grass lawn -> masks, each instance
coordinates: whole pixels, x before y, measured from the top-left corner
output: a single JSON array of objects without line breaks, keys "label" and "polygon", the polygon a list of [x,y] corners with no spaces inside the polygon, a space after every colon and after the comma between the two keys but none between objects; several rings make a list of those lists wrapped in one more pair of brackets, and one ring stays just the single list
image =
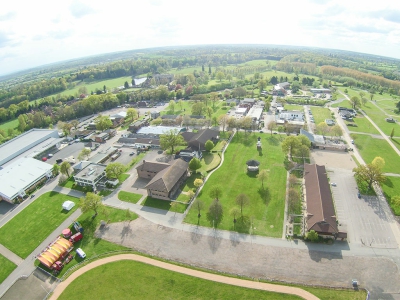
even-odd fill
[{"label": "grass lawn", "polygon": [[390,201],[393,196],[400,196],[400,178],[398,177],[389,177],[388,175],[385,182],[381,184],[381,186],[383,190],[389,204],[390,204],[391,208],[396,215],[400,215],[400,206],[396,205]]},{"label": "grass lawn", "polygon": [[387,142],[383,139],[375,139],[368,135],[352,134],[350,136],[354,139],[356,147],[358,148],[362,157],[366,163],[371,163],[374,158],[378,156],[382,157],[385,161],[385,165],[383,169],[385,173],[400,173],[400,160],[397,154]]},{"label": "grass lawn", "polygon": [[320,123],[325,121],[325,119],[333,119],[331,115],[331,113],[329,109],[327,108],[311,106],[310,108],[312,112],[312,116],[314,117],[315,123],[317,125]]},{"label": "grass lawn", "polygon": [[17,266],[6,258],[0,254],[0,267],[1,265],[0,272],[0,284],[10,275]]},{"label": "grass lawn", "polygon": [[0,124],[0,129],[4,130],[6,133],[7,134],[8,129],[12,129],[17,130],[19,123],[17,117],[16,119],[5,122]]},{"label": "grass lawn", "polygon": [[25,258],[46,238],[70,215],[77,209],[77,204],[72,210],[68,211],[62,210],[63,201],[70,200],[78,204],[78,199],[66,195],[53,192],[49,192],[41,196],[33,202],[0,229],[0,243],[22,258]]},{"label": "grass lawn", "polygon": [[186,179],[185,185],[183,186],[182,190],[186,192],[187,192],[191,189],[196,189],[196,186],[195,188],[194,183],[195,179],[202,178],[202,177],[201,173],[197,172],[198,173],[192,173],[192,175]]},{"label": "grass lawn", "polygon": [[[266,135],[261,135],[261,139],[263,146],[263,153],[257,152],[256,145],[258,134],[246,134],[241,132],[235,136],[225,152],[225,157],[223,165],[215,172],[210,177],[200,194],[198,198],[204,202],[205,208],[199,221],[197,217],[198,213],[193,207],[189,212],[185,220],[186,222],[210,227],[213,226],[212,218],[207,218],[207,214],[208,208],[213,200],[209,195],[211,188],[215,186],[220,186],[222,190],[222,195],[219,200],[223,208],[223,214],[218,223],[218,229],[235,230],[241,232],[250,232],[250,226],[252,218],[253,220],[254,234],[278,237],[282,236],[286,177],[286,171],[283,164],[284,158],[278,138],[274,136]],[[243,212],[244,216],[238,220],[235,226],[229,212],[235,205],[235,199],[240,193],[244,193],[250,198],[250,205],[244,208]],[[246,161],[250,159],[256,159],[260,161],[260,170],[267,169],[269,176],[264,184],[266,189],[261,189],[261,182],[257,179],[255,174],[247,173]]]},{"label": "grass lawn", "polygon": [[295,110],[304,111],[304,107],[302,105],[286,104],[284,106],[286,110]]},{"label": "grass lawn", "polygon": [[91,187],[87,186],[81,186],[76,184],[73,177],[71,177],[63,183],[58,185],[60,185],[60,186],[76,190],[83,192],[92,192],[93,190]]},{"label": "grass lawn", "polygon": [[[74,249],[82,248],[88,258],[101,254],[113,251],[124,250],[129,250],[126,247],[116,244],[94,237],[95,230],[99,227],[101,220],[106,220],[110,223],[121,222],[129,220],[135,220],[138,216],[134,213],[130,211],[130,216],[127,216],[126,210],[122,210],[105,206],[104,211],[100,211],[96,218],[92,219],[93,211],[90,211],[80,216],[78,220],[84,229],[84,238],[80,241],[74,244]],[[59,277],[63,275],[68,269],[79,263],[83,260],[74,251],[70,252],[74,255],[74,259],[70,263],[65,266],[58,276]],[[71,226],[72,233],[75,233],[75,229]],[[36,259],[35,265],[39,265],[39,261]],[[42,268],[47,269],[42,264]]]},{"label": "grass lawn", "polygon": [[130,174],[126,174],[124,173],[119,176],[118,177],[119,182],[120,184],[124,182],[128,177],[129,179]]},{"label": "grass lawn", "polygon": [[[353,122],[357,124],[357,127],[349,126],[348,127],[349,131],[362,132],[364,133],[379,134],[379,133],[376,128],[372,125],[370,121],[362,115],[358,114],[356,118],[352,119],[355,121]],[[352,122],[346,121],[344,122],[347,124]]]},{"label": "grass lawn", "polygon": [[[74,280],[65,290],[58,299],[72,299],[78,295],[80,299],[126,299],[127,295],[133,295],[137,299],[250,299],[301,299],[300,297],[234,286],[215,282],[167,270],[139,262],[126,260],[124,261],[112,262],[95,268],[81,275],[78,280]],[[88,289],[88,286],[96,286],[96,289]]]},{"label": "grass lawn", "polygon": [[391,132],[394,127],[395,131],[396,132],[400,132],[400,125],[397,123],[390,123],[385,120],[388,117],[382,111],[373,104],[369,102],[364,106],[362,106],[362,108],[365,112],[373,121],[386,135],[390,135]]},{"label": "grass lawn", "polygon": [[201,161],[202,167],[197,171],[200,172],[208,172],[214,169],[220,164],[221,158],[219,154],[217,153],[210,153],[204,152]]},{"label": "grass lawn", "polygon": [[341,101],[343,102],[332,104],[331,107],[341,107],[352,108],[350,101],[349,102],[346,98],[345,100]]},{"label": "grass lawn", "polygon": [[148,196],[142,201],[142,205],[155,208],[174,212],[183,213],[186,209],[187,205],[185,204],[178,203],[175,205],[171,205],[172,201],[163,200],[157,199]]},{"label": "grass lawn", "polygon": [[142,195],[140,194],[132,193],[124,191],[120,191],[118,194],[118,199],[122,201],[133,203],[136,203],[141,199]]}]

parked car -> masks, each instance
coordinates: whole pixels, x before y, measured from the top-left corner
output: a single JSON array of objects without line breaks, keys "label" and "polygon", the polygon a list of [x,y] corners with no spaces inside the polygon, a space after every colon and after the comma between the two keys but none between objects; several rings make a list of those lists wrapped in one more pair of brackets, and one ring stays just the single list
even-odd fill
[{"label": "parked car", "polygon": [[132,156],[136,153],[134,152],[132,152],[128,155]]},{"label": "parked car", "polygon": [[336,187],[338,185],[335,183],[331,183],[332,186]]},{"label": "parked car", "polygon": [[86,256],[85,252],[80,248],[77,248],[76,251],[77,255],[81,257],[81,258],[85,258]]}]

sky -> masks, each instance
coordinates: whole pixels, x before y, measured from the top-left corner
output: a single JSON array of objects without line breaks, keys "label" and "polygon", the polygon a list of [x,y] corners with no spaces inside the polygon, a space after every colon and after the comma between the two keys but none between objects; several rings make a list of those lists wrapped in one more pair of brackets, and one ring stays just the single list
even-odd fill
[{"label": "sky", "polygon": [[388,0],[373,1],[345,0],[313,0],[261,1],[257,0],[231,1],[203,0],[199,1],[163,0],[126,1],[122,0],[105,1],[101,0],[65,0],[61,1],[47,0],[16,0],[2,1],[0,12],[0,75],[6,74],[54,62],[111,52],[166,46],[212,44],[269,44],[320,47],[354,51],[391,57],[400,58],[400,1]]}]

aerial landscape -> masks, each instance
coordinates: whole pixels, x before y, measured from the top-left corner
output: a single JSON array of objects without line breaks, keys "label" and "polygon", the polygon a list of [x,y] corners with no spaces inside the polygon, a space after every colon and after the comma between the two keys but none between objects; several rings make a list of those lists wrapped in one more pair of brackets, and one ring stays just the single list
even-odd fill
[{"label": "aerial landscape", "polygon": [[186,2],[157,0],[128,6],[122,0],[105,7],[94,1],[66,1],[55,7],[48,0],[40,4],[28,2],[22,9],[15,3],[5,3],[0,16],[0,299],[7,299],[271,299],[400,299],[400,38],[400,5],[384,0],[377,9],[373,4],[312,0],[291,3],[283,9],[280,4],[261,4],[253,0],[243,6],[205,1],[195,10],[188,9]]}]

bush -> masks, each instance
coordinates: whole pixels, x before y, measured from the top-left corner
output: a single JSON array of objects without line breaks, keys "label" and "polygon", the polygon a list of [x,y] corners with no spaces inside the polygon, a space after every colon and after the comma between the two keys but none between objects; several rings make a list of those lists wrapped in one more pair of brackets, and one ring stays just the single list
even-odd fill
[{"label": "bush", "polygon": [[310,241],[313,242],[318,242],[319,240],[319,235],[313,230],[309,230],[311,231],[307,232],[305,238]]}]

